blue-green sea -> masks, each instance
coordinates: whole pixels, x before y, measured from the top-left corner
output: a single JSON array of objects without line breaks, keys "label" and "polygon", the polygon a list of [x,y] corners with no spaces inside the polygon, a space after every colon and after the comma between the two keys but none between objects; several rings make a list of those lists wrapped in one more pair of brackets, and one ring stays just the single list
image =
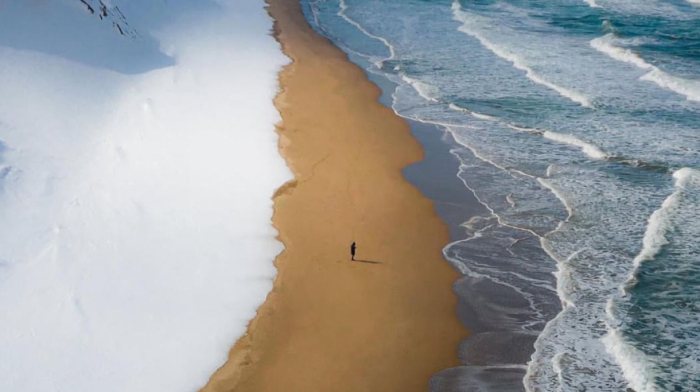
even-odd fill
[{"label": "blue-green sea", "polygon": [[393,82],[391,105],[399,116],[436,126],[454,138],[455,174],[488,212],[462,223],[465,235],[445,248],[445,256],[464,276],[464,290],[456,286],[457,295],[479,296],[474,287],[502,295],[484,295],[473,309],[485,331],[533,336],[534,347],[528,363],[491,363],[459,373],[465,382],[451,384],[454,391],[500,390],[474,373],[517,369],[520,388],[530,391],[700,391],[700,140],[700,0],[664,0],[302,0],[305,15],[312,26],[348,53],[351,59],[375,76]]}]

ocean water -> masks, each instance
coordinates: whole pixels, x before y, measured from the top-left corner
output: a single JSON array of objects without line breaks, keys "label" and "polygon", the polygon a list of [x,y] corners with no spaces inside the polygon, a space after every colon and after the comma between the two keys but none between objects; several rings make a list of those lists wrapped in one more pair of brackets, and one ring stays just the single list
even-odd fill
[{"label": "ocean water", "polygon": [[[485,211],[462,224],[464,235],[443,249],[446,257],[464,276],[454,287],[476,321],[470,328],[478,333],[498,333],[535,344],[530,359],[522,361],[502,355],[476,362],[461,354],[465,367],[450,370],[432,384],[435,390],[622,391],[700,391],[700,178],[700,10],[696,1],[668,0],[607,1],[603,0],[524,1],[520,0],[303,0],[307,20],[373,76],[393,82],[391,106],[402,117],[436,126],[453,137],[454,173],[483,206]],[[461,349],[477,344],[466,340]]]}]

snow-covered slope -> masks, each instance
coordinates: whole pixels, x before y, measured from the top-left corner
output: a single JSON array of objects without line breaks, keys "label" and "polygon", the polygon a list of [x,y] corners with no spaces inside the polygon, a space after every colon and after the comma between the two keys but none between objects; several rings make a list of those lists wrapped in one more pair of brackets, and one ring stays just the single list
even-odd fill
[{"label": "snow-covered slope", "polygon": [[271,101],[277,90],[276,72],[286,61],[269,32],[272,24],[259,0],[119,0],[25,0],[0,2],[0,391],[27,392],[196,391],[223,362],[230,347],[241,334],[270,289],[275,272],[271,261],[281,249],[270,223],[272,192],[291,176],[277,152],[277,138],[272,125],[280,119]]}]

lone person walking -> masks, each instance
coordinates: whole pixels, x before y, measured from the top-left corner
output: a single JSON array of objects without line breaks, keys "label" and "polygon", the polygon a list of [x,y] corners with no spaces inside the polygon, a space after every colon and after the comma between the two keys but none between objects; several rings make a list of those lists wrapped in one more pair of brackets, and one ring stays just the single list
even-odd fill
[{"label": "lone person walking", "polygon": [[353,241],[350,248],[351,254],[351,260],[353,261],[356,259],[354,259],[356,252],[356,243]]}]

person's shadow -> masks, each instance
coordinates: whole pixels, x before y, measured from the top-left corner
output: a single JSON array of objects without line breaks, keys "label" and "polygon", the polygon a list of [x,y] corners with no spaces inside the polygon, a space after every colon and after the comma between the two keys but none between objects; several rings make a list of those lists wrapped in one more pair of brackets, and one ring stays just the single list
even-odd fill
[{"label": "person's shadow", "polygon": [[364,260],[356,259],[353,261],[358,262],[372,264],[383,264],[382,262],[369,260]]}]

